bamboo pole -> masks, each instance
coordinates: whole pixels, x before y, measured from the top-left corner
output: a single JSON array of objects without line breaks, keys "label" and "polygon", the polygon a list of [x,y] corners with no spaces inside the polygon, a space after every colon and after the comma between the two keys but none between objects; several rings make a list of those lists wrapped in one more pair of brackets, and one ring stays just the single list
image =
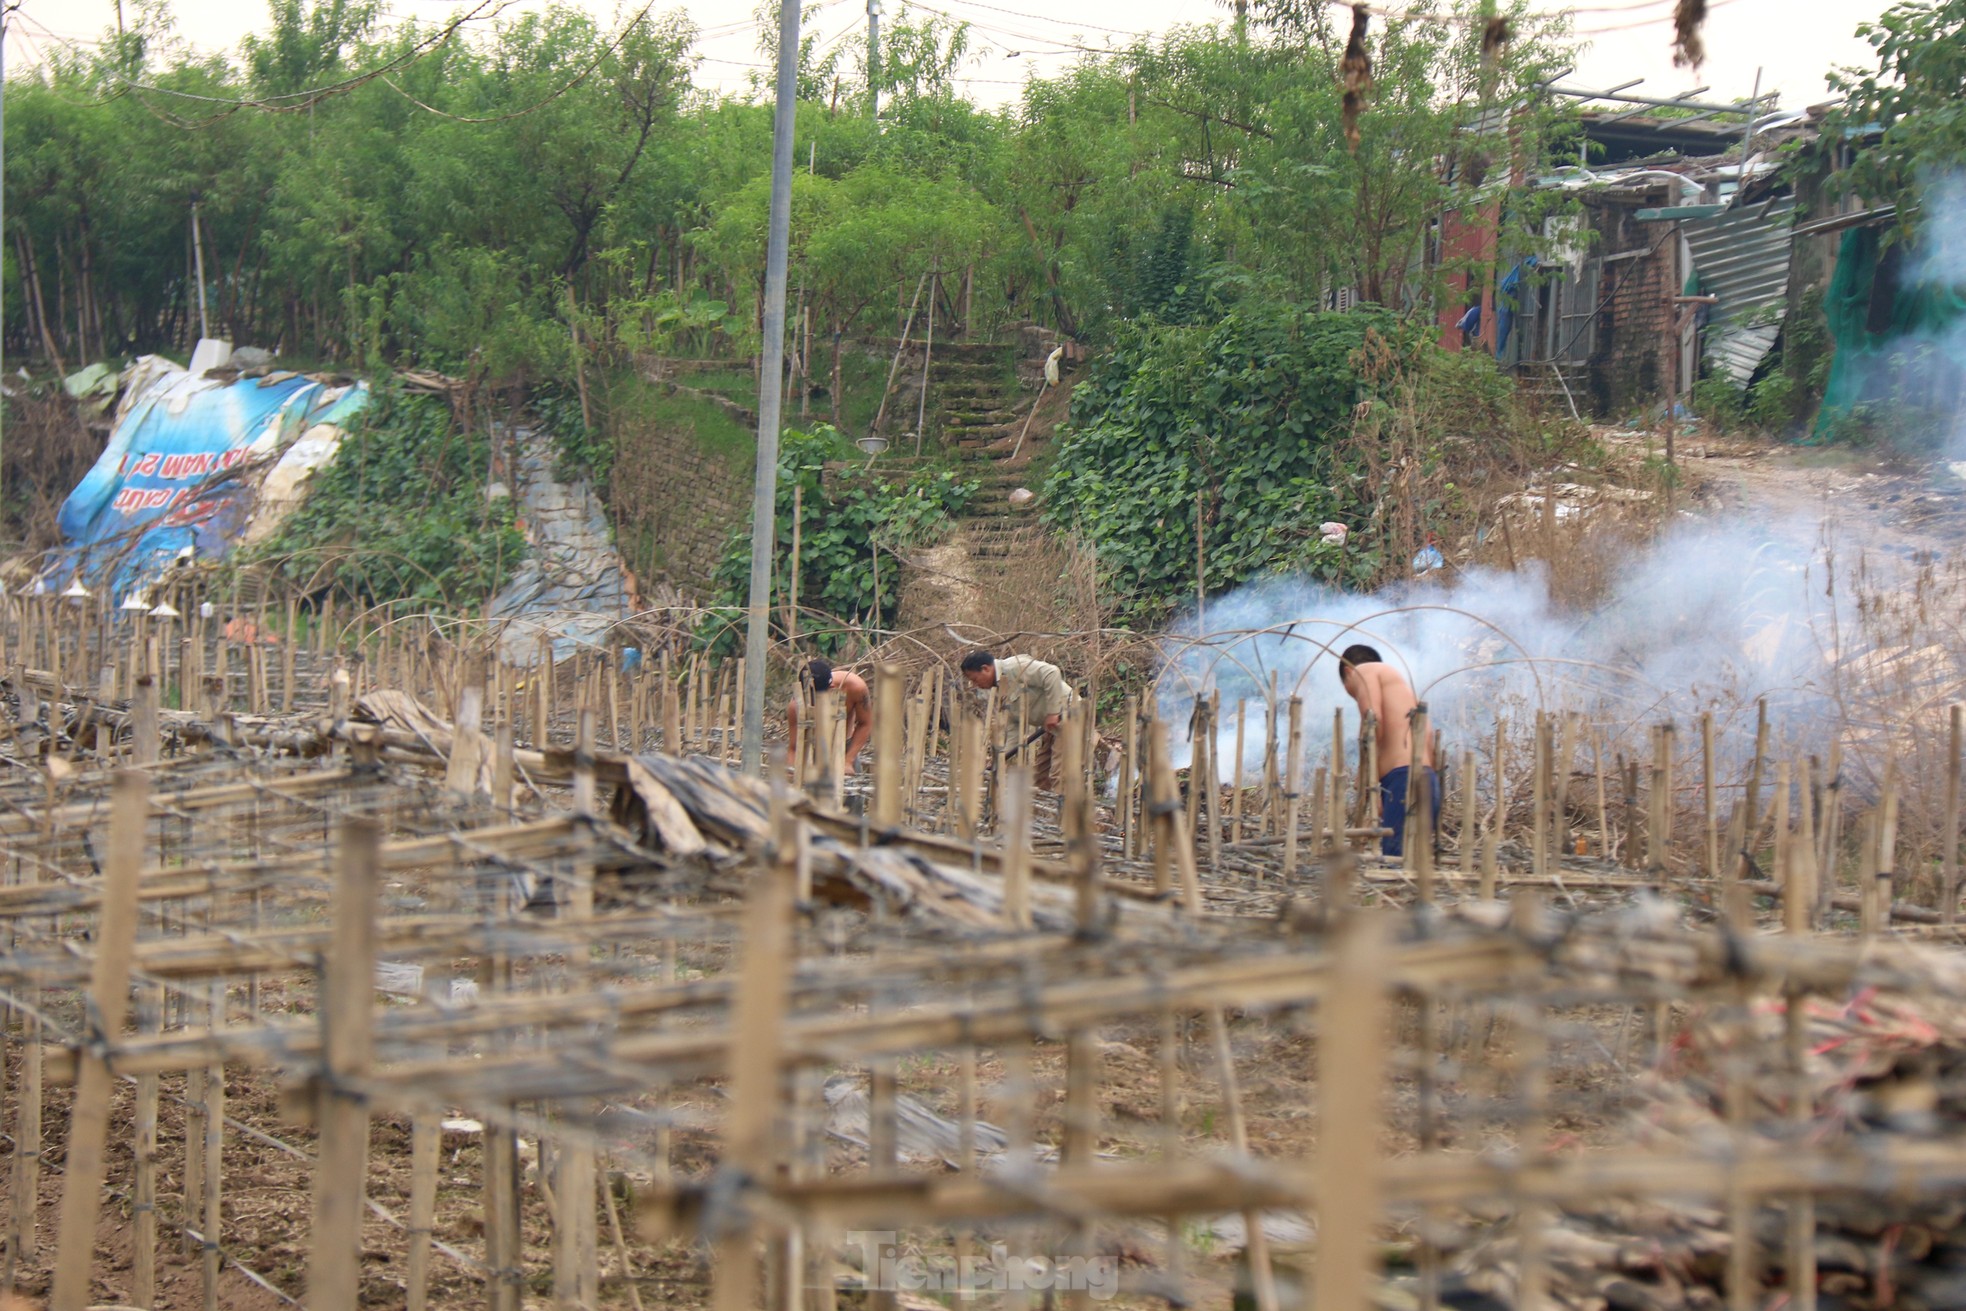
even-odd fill
[{"label": "bamboo pole", "polygon": [[[225,1081],[222,1063],[215,1062],[206,1070],[203,1085],[204,1096],[203,1135],[204,1164],[203,1215],[198,1226],[200,1233],[201,1280],[205,1311],[217,1311],[219,1294],[225,1112]],[[223,980],[214,980],[209,984],[208,1011],[210,1027],[215,1033],[223,1028],[225,992]]]},{"label": "bamboo pole", "polygon": [[[132,1204],[133,1252],[131,1272],[131,1297],[134,1307],[154,1307],[156,1300],[156,1281],[158,1114],[159,1076],[153,1072],[137,1076],[133,1114],[132,1162]],[[153,1035],[161,1030],[164,995],[161,984],[144,984],[139,1001],[139,1030]]]},{"label": "bamboo pole", "polygon": [[364,1206],[369,1130],[367,1102],[346,1083],[367,1076],[373,1053],[371,996],[374,984],[377,877],[380,828],[372,818],[351,816],[341,821],[332,912],[335,946],[325,963],[322,998],[325,1072],[316,1115],[321,1134],[314,1183],[312,1246],[307,1273],[309,1311],[354,1311],[360,1301],[360,1232]]},{"label": "bamboo pole", "polygon": [[[90,1304],[90,1271],[102,1198],[112,1078],[105,1056],[82,1051],[70,1124],[50,1307],[54,1311],[82,1311]],[[148,775],[134,769],[115,774],[105,884],[105,899],[97,936],[90,991],[95,1039],[107,1045],[118,1041],[128,1008],[131,965],[138,924],[138,902],[134,892],[142,862],[149,793]]]},{"label": "bamboo pole", "polygon": [[[793,924],[797,851],[801,841],[799,821],[791,817],[786,790],[774,781],[772,792],[774,851],[754,875],[746,909],[742,959],[733,1010],[729,1055],[731,1106],[725,1137],[728,1166],[753,1179],[768,1179],[777,1165],[781,1030],[786,1012],[794,946]],[[717,1242],[713,1300],[716,1311],[754,1311],[757,1299],[756,1220],[744,1211]]]},{"label": "bamboo pole", "polygon": [[1383,1117],[1387,998],[1382,947],[1387,927],[1379,915],[1361,911],[1345,918],[1333,948],[1331,994],[1321,1011],[1317,1063],[1321,1096],[1319,1137],[1313,1171],[1322,1203],[1318,1209],[1318,1248],[1313,1304],[1322,1311],[1360,1311],[1372,1305],[1372,1292],[1378,1281],[1376,1231],[1380,1209],[1379,1127]]},{"label": "bamboo pole", "polygon": [[1241,842],[1244,836],[1243,824],[1244,798],[1246,713],[1246,699],[1238,698],[1236,705],[1234,760],[1232,770],[1232,793],[1230,807],[1230,824],[1231,842]]},{"label": "bamboo pole", "polygon": [[1478,820],[1476,774],[1476,752],[1471,746],[1463,750],[1459,774],[1462,792],[1462,819],[1459,836],[1459,874],[1464,881],[1471,882],[1475,879]]},{"label": "bamboo pole", "polygon": [[1949,926],[1955,922],[1959,900],[1962,730],[1966,707],[1955,703],[1949,710],[1949,730],[1946,759],[1947,779],[1944,797],[1944,815],[1941,833],[1941,922]]},{"label": "bamboo pole", "polygon": [[441,1129],[438,1119],[426,1113],[413,1118],[411,1137],[411,1183],[406,1232],[408,1243],[405,1273],[406,1311],[427,1311],[432,1232],[435,1210]]},{"label": "bamboo pole", "polygon": [[[1302,730],[1303,701],[1301,697],[1292,696],[1288,704],[1288,728],[1287,751],[1284,767],[1284,783],[1286,803],[1282,879],[1286,889],[1294,886],[1297,868],[1300,797],[1300,771],[1303,759]],[[1219,852],[1215,863],[1219,869]]]},{"label": "bamboo pole", "polygon": [[1410,741],[1404,830],[1400,836],[1403,868],[1416,873],[1419,901],[1430,906],[1434,901],[1431,816],[1431,786],[1426,776],[1425,755],[1428,743],[1428,718],[1426,702],[1417,702],[1409,716]]},{"label": "bamboo pole", "polygon": [[1032,926],[1030,894],[1030,833],[1033,780],[1031,768],[1021,764],[1007,764],[1000,785],[1002,842],[1003,846],[1002,868],[1004,908],[1007,929],[1027,932]]},{"label": "bamboo pole", "polygon": [[904,703],[905,673],[898,664],[882,664],[876,672],[876,707],[874,721],[874,762],[875,790],[872,822],[883,829],[899,826],[904,818],[904,787],[906,779]]}]

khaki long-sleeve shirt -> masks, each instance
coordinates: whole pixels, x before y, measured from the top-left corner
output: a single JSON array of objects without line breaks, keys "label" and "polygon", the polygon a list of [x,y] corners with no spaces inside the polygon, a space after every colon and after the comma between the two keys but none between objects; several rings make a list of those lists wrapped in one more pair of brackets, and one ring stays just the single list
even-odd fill
[{"label": "khaki long-sleeve shirt", "polygon": [[1013,721],[1021,709],[1029,728],[1036,729],[1051,715],[1062,715],[1078,700],[1078,696],[1057,667],[1027,655],[1001,656],[996,662],[998,707],[1008,722]]}]

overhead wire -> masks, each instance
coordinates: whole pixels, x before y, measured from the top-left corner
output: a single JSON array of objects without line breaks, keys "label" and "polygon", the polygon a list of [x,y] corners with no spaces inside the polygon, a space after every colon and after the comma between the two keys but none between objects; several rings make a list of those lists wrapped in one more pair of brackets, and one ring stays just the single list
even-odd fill
[{"label": "overhead wire", "polygon": [[586,80],[601,63],[618,48],[632,30],[644,20],[654,7],[656,0],[648,0],[641,10],[623,25],[601,50],[574,77],[544,98],[522,109],[490,116],[469,116],[454,114],[430,105],[406,91],[392,78],[385,74],[381,75],[381,81],[410,103],[425,111],[449,120],[470,124],[489,124],[509,121],[529,115],[558,100]]},{"label": "overhead wire", "polygon": [[[514,0],[478,0],[471,9],[460,14],[409,49],[374,68],[335,82],[294,92],[252,96],[216,96],[165,87],[132,78],[109,64],[100,65],[98,70],[123,87],[143,107],[164,122],[186,129],[197,129],[244,109],[257,109],[266,112],[290,113],[308,109],[325,99],[347,93],[417,61],[453,37],[467,23],[497,18]],[[164,112],[147,102],[139,92],[188,102],[221,106],[218,112],[196,121]],[[34,20],[47,33],[45,26]]]}]

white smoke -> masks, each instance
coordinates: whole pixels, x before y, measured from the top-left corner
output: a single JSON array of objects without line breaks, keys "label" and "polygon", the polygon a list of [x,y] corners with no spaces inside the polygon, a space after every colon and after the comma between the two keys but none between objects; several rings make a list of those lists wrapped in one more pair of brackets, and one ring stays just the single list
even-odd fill
[{"label": "white smoke", "polygon": [[1158,700],[1181,751],[1196,695],[1220,695],[1219,758],[1225,779],[1233,770],[1237,702],[1245,704],[1244,769],[1260,767],[1271,678],[1275,676],[1280,741],[1290,698],[1300,696],[1309,762],[1327,758],[1335,711],[1343,711],[1346,742],[1355,741],[1359,715],[1337,676],[1337,654],[1353,643],[1369,644],[1407,677],[1447,741],[1450,761],[1465,747],[1484,748],[1500,715],[1519,727],[1533,722],[1536,711],[1582,711],[1613,733],[1612,749],[1642,750],[1649,724],[1676,720],[1683,734],[1701,713],[1713,713],[1725,756],[1736,759],[1751,745],[1756,699],[1765,697],[1795,742],[1834,711],[1838,673],[1861,655],[1863,618],[1847,578],[1837,587],[1834,535],[1791,523],[1778,532],[1689,521],[1632,557],[1603,603],[1586,613],[1567,612],[1551,602],[1540,565],[1516,572],[1478,567],[1442,583],[1426,582],[1371,595],[1343,592],[1301,579],[1268,579],[1207,601],[1205,634],[1197,632],[1192,614],[1163,640]]}]

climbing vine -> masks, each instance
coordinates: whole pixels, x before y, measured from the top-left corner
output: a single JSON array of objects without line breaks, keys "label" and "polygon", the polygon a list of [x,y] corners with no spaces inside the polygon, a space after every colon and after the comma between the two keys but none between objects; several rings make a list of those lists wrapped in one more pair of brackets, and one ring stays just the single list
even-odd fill
[{"label": "climbing vine", "polygon": [[437,397],[410,393],[385,378],[373,387],[371,402],[346,433],[334,462],[314,476],[309,494],[278,534],[256,555],[299,584],[334,585],[345,593],[373,600],[409,597],[445,607],[471,608],[496,591],[526,552],[510,498],[488,499],[489,436],[482,430],[462,431],[447,403]]},{"label": "climbing vine", "polygon": [[[891,628],[897,617],[900,595],[900,555],[930,540],[964,509],[977,486],[949,471],[923,469],[898,477],[851,460],[853,448],[836,429],[822,423],[810,432],[788,430],[781,440],[776,507],[774,597],[778,605],[789,595],[796,503],[800,519],[798,576],[800,609],[821,611],[848,622]],[[733,643],[748,591],[751,554],[748,526],[733,535],[716,575],[721,601],[732,610],[719,615],[705,631],[707,639],[720,646]],[[810,620],[801,620],[801,629],[812,634],[812,644],[824,653],[836,649],[837,636],[815,628]],[[875,552],[880,555],[878,593],[875,584]]]},{"label": "climbing vine", "polygon": [[1252,301],[1208,326],[1139,323],[1123,330],[1118,344],[1074,397],[1071,427],[1061,444],[1046,487],[1055,521],[1084,535],[1095,547],[1108,585],[1129,621],[1152,624],[1195,593],[1198,514],[1207,590],[1220,590],[1272,569],[1304,569],[1336,582],[1365,582],[1380,565],[1375,553],[1334,549],[1319,538],[1319,523],[1355,512],[1371,500],[1360,469],[1340,453],[1356,407],[1376,394],[1377,380],[1362,373],[1361,348],[1373,342],[1379,356],[1403,357],[1418,351],[1418,337],[1378,310],[1331,315]]}]

